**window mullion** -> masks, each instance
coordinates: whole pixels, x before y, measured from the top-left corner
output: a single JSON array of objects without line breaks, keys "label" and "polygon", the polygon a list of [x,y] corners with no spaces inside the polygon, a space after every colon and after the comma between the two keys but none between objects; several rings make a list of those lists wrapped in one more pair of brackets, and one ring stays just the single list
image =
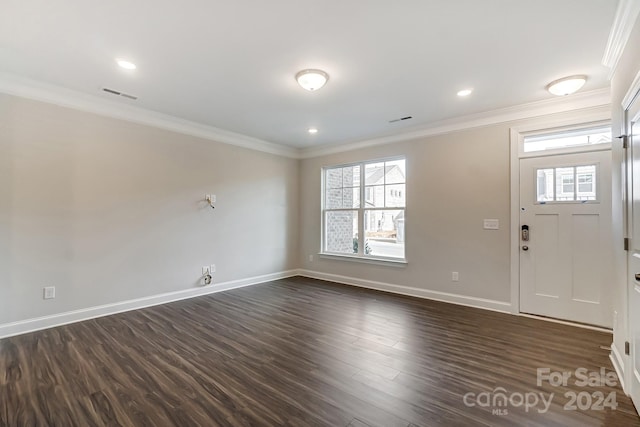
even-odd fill
[{"label": "window mullion", "polygon": [[363,256],[365,253],[365,228],[364,223],[365,191],[365,165],[363,162],[360,166],[360,187],[359,192],[360,196],[360,200],[358,212],[358,256]]},{"label": "window mullion", "polygon": [[573,191],[573,200],[576,201],[578,200],[578,191],[577,185],[578,187],[577,176],[577,167],[574,166],[573,169]]}]

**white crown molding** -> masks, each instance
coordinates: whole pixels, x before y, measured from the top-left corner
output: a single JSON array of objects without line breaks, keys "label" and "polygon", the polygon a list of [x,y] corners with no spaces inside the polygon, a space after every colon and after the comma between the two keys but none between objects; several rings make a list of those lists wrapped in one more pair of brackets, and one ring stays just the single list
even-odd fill
[{"label": "white crown molding", "polygon": [[423,128],[403,133],[340,145],[312,148],[308,148],[301,150],[300,158],[310,158],[333,154],[381,145],[421,138],[473,128],[526,119],[577,110],[610,105],[610,87],[600,89],[567,96],[548,99],[461,117],[433,123]]},{"label": "white crown molding", "polygon": [[99,97],[6,73],[0,73],[0,92],[7,94],[61,106],[140,124],[146,125],[200,138],[277,155],[294,158],[298,158],[299,153],[298,149],[277,144],[236,133],[186,120],[134,106],[128,105]]},{"label": "white crown molding", "polygon": [[611,28],[608,41],[602,61],[602,64],[610,68],[608,79],[611,79],[615,73],[619,61],[622,55],[635,23],[640,12],[640,0],[619,0],[614,21]]},{"label": "white crown molding", "polygon": [[206,295],[290,277],[298,276],[298,270],[289,270],[275,273],[218,283],[209,286],[172,292],[98,306],[91,307],[52,315],[4,324],[0,324],[0,339],[8,337],[78,322],[119,313],[177,301]]},{"label": "white crown molding", "polygon": [[608,88],[575,94],[565,97],[548,99],[432,123],[427,126],[402,133],[383,137],[337,145],[300,149],[281,145],[251,137],[126,104],[6,73],[0,73],[0,92],[12,95],[140,124],[176,132],[209,140],[296,159],[304,159],[419,138],[501,123],[597,106],[610,105],[610,92]]},{"label": "white crown molding", "polygon": [[632,104],[636,97],[640,96],[640,70],[636,75],[621,103],[623,110],[627,110]]}]

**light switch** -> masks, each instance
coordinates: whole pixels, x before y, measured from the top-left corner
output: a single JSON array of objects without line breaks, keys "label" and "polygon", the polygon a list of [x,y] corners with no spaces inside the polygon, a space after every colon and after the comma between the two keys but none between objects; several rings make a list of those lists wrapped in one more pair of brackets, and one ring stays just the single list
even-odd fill
[{"label": "light switch", "polygon": [[487,230],[498,230],[499,228],[499,220],[497,219],[484,219],[484,221],[483,228]]}]

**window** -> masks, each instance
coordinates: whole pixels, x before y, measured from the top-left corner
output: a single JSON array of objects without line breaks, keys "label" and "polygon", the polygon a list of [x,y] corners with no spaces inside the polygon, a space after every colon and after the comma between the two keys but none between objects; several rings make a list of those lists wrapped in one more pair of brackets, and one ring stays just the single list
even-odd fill
[{"label": "window", "polygon": [[524,152],[530,152],[560,149],[572,147],[587,146],[610,143],[612,139],[611,126],[603,126],[599,127],[594,127],[583,129],[531,136],[524,137]]},{"label": "window", "polygon": [[577,166],[540,169],[536,171],[537,177],[536,181],[537,189],[537,203],[562,202],[574,202],[597,201],[596,187],[597,165],[586,165],[584,166]]},{"label": "window", "polygon": [[404,239],[405,235],[406,176],[405,159],[390,159],[381,161],[368,162],[325,168],[323,172],[323,253],[370,258],[405,259]]}]

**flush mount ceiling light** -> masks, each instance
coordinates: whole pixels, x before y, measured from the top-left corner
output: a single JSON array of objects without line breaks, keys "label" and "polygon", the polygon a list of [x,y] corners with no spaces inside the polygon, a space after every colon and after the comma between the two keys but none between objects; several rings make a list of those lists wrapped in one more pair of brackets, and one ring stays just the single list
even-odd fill
[{"label": "flush mount ceiling light", "polygon": [[579,90],[586,83],[587,77],[584,75],[576,75],[556,80],[547,85],[547,90],[552,94],[559,96],[563,96],[571,94]]},{"label": "flush mount ceiling light", "polygon": [[321,70],[313,69],[307,69],[299,72],[295,75],[296,80],[300,86],[306,90],[310,91],[314,91],[319,89],[323,87],[329,79],[329,75],[325,72]]},{"label": "flush mount ceiling light", "polygon": [[316,128],[309,128],[308,131],[309,134],[316,134],[318,133],[318,129]]},{"label": "flush mount ceiling light", "polygon": [[116,61],[119,66],[124,69],[130,70],[134,70],[138,67],[135,64],[129,61],[121,59],[117,59]]},{"label": "flush mount ceiling light", "polygon": [[457,96],[461,97],[465,97],[470,95],[473,91],[472,89],[464,89],[457,92]]}]

